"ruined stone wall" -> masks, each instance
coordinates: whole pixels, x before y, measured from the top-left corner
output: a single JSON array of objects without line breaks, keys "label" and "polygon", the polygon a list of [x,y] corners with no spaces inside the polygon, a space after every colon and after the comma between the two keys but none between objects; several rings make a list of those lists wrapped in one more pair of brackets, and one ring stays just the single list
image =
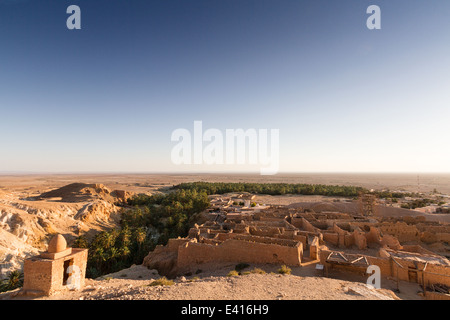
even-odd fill
[{"label": "ruined stone wall", "polygon": [[244,224],[237,224],[232,228],[233,232],[234,233],[238,233],[249,234],[250,232],[249,226],[248,226]]},{"label": "ruined stone wall", "polygon": [[407,281],[417,283],[423,285],[424,280],[426,285],[437,284],[442,284],[450,286],[450,267],[441,265],[433,264],[428,264],[424,272],[422,271],[425,267],[425,263],[421,262],[418,263],[413,261],[399,258],[395,258],[396,261],[400,263],[401,267],[394,263],[392,269],[391,276],[397,277],[397,270],[399,280]]},{"label": "ruined stone wall", "polygon": [[297,228],[285,220],[283,219],[274,219],[276,220],[266,221],[252,221],[246,222],[248,226],[263,227],[274,227],[283,228],[287,230],[294,230]]},{"label": "ruined stone wall", "polygon": [[324,211],[319,214],[315,214],[318,216],[318,215],[326,217],[325,218],[325,219],[332,220],[347,220],[352,219],[352,217],[351,215],[347,213],[333,212]]},{"label": "ruined stone wall", "polygon": [[446,284],[444,285],[450,286],[450,267],[446,266],[436,265],[432,264],[428,264],[428,265],[425,272],[425,284],[429,285],[432,284]]},{"label": "ruined stone wall", "polygon": [[276,221],[280,221],[280,217],[273,217],[260,215],[258,218],[259,221],[270,222]]},{"label": "ruined stone wall", "polygon": [[388,234],[394,236],[401,242],[420,241],[420,233],[415,225],[409,225],[403,222],[398,222],[394,224],[390,223],[383,223],[377,226],[383,234]]},{"label": "ruined stone wall", "polygon": [[397,238],[391,235],[387,234],[385,234],[382,238],[380,244],[381,245],[387,247],[391,249],[398,250],[402,248],[401,244],[400,243]]},{"label": "ruined stone wall", "polygon": [[380,244],[381,242],[381,237],[378,228],[371,226],[370,229],[370,231],[365,234],[367,241],[367,243],[373,243]]},{"label": "ruined stone wall", "polygon": [[304,218],[300,217],[297,217],[293,216],[292,218],[291,216],[290,222],[293,226],[299,229],[303,229],[302,220]]},{"label": "ruined stone wall", "polygon": [[329,220],[328,223],[331,227],[334,223],[335,224],[340,228],[346,231],[350,232],[354,230],[354,227],[348,221],[336,220]]},{"label": "ruined stone wall", "polygon": [[382,276],[392,276],[392,268],[393,263],[391,259],[389,258],[378,257],[370,256],[366,256],[367,262],[368,260],[369,265],[375,265],[379,267]]},{"label": "ruined stone wall", "polygon": [[416,253],[432,255],[435,255],[435,253],[424,248],[419,245],[403,245],[401,251]]},{"label": "ruined stone wall", "polygon": [[353,234],[354,244],[359,248],[357,249],[363,250],[367,248],[367,239],[364,232],[360,231],[359,229],[355,229],[353,232]]},{"label": "ruined stone wall", "polygon": [[421,233],[421,241],[428,244],[434,243],[439,241],[439,239],[436,233],[426,231]]},{"label": "ruined stone wall", "polygon": [[343,236],[344,240],[344,247],[349,248],[355,245],[355,239],[353,234],[347,234],[347,233]]},{"label": "ruined stone wall", "polygon": [[190,239],[188,238],[171,238],[173,239],[169,239],[167,246],[168,251],[175,252],[177,252],[180,245],[190,241]]},{"label": "ruined stone wall", "polygon": [[288,239],[293,239],[297,234],[298,230],[294,229],[296,230],[288,230],[284,229],[282,233],[283,234],[278,235],[278,237]]},{"label": "ruined stone wall", "polygon": [[188,237],[191,238],[197,238],[197,240],[200,235],[200,229],[196,228],[191,228],[188,233]]},{"label": "ruined stone wall", "polygon": [[326,242],[328,242],[335,246],[339,246],[339,236],[337,233],[329,232],[324,232],[323,235],[323,240]]},{"label": "ruined stone wall", "polygon": [[262,243],[232,239],[228,239],[218,245],[213,245],[202,243],[189,242],[179,247],[178,253],[177,266],[179,270],[186,270],[200,264],[211,263],[229,262],[244,263],[254,263],[263,264],[267,263],[278,264],[284,264],[294,266],[300,266],[303,253],[303,248],[301,242],[294,246],[286,246],[270,243]]},{"label": "ruined stone wall", "polygon": [[[386,270],[382,271],[383,275],[391,276],[396,278],[398,276],[399,280],[413,282],[423,285],[424,280],[426,285],[435,284],[444,284],[450,287],[450,266],[433,263],[427,263],[423,261],[418,261],[400,257],[395,257],[391,258],[380,258],[391,262],[391,273],[386,273]],[[390,256],[384,249],[380,250],[380,255]],[[369,262],[374,264],[381,263],[378,260],[369,260]],[[397,263],[396,264],[393,260],[394,258]],[[426,260],[425,254],[423,259]]]},{"label": "ruined stone wall", "polygon": [[426,232],[421,233],[421,234],[420,238],[422,242],[430,244],[432,243],[441,242],[450,242],[450,233],[435,233],[426,231]]},{"label": "ruined stone wall", "polygon": [[424,216],[415,216],[417,217],[409,216],[403,216],[399,218],[398,221],[402,221],[409,224],[418,224],[426,221],[426,217]]},{"label": "ruined stone wall", "polygon": [[302,235],[300,236],[308,237],[321,236],[322,233],[318,232],[311,232],[299,230],[297,231],[297,235]]},{"label": "ruined stone wall", "polygon": [[427,232],[438,233],[450,233],[450,225],[430,225],[422,223],[421,224],[417,224],[416,227],[422,232],[429,231]]},{"label": "ruined stone wall", "polygon": [[311,242],[310,249],[310,259],[313,260],[318,260],[319,258],[320,247],[319,243],[319,239],[318,237],[314,237],[313,241]]},{"label": "ruined stone wall", "polygon": [[260,227],[256,227],[250,226],[249,229],[249,233],[252,235],[266,237],[273,237],[281,234],[284,233],[284,228],[274,227],[266,227],[262,228]]},{"label": "ruined stone wall", "polygon": [[305,218],[301,218],[301,222],[300,224],[302,229],[306,231],[316,233],[321,231],[319,230],[315,227],[307,220]]},{"label": "ruined stone wall", "polygon": [[325,220],[315,220],[317,221],[310,222],[315,228],[323,230],[327,230],[329,227],[329,225],[327,221]]},{"label": "ruined stone wall", "polygon": [[442,300],[450,300],[450,296],[449,294],[445,294],[434,292],[426,291],[425,298],[427,300],[437,300],[435,301]]},{"label": "ruined stone wall", "polygon": [[223,233],[217,235],[216,239],[220,241],[225,241],[231,239],[246,241],[250,241],[258,243],[271,244],[275,244],[283,246],[288,246],[293,247],[297,246],[299,242],[294,240],[268,237],[263,237],[248,235],[229,233]]},{"label": "ruined stone wall", "polygon": [[438,233],[437,235],[440,242],[446,242],[450,243],[450,233]]},{"label": "ruined stone wall", "polygon": [[285,239],[291,239],[295,241],[301,242],[303,246],[303,248],[306,248],[308,244],[308,237],[303,235],[293,235],[292,238],[288,237],[286,237],[282,235],[278,238]]},{"label": "ruined stone wall", "polygon": [[201,238],[199,242],[199,243],[203,243],[213,245],[217,245],[222,243],[222,241],[215,239],[213,239]]},{"label": "ruined stone wall", "polygon": [[340,228],[335,224],[333,226],[333,231],[338,234],[338,243],[339,247],[348,247],[352,245],[351,237],[348,236],[348,232]]}]

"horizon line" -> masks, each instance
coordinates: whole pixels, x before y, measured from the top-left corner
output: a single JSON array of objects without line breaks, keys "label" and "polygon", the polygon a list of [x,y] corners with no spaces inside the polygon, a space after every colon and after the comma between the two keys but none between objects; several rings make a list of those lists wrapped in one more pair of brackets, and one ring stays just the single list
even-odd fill
[{"label": "horizon line", "polygon": [[[22,171],[0,171],[0,176],[15,175],[255,175],[262,176],[259,171],[249,172],[251,171],[242,171],[244,172],[234,171],[230,172],[226,171],[204,171],[194,172],[184,171],[180,172],[174,171],[99,171]],[[449,175],[450,171],[446,172],[432,171],[426,172],[396,171],[281,171],[276,174],[269,176],[276,176],[290,174],[401,174],[416,175],[439,174]]]}]

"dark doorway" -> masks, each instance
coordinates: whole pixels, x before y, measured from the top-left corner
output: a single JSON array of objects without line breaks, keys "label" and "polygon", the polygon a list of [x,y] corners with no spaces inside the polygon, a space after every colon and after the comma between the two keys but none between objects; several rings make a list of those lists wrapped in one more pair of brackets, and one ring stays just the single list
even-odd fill
[{"label": "dark doorway", "polygon": [[64,261],[63,272],[63,284],[64,286],[67,285],[67,281],[70,275],[67,271],[68,271],[69,266],[73,265],[73,259],[68,260]]}]

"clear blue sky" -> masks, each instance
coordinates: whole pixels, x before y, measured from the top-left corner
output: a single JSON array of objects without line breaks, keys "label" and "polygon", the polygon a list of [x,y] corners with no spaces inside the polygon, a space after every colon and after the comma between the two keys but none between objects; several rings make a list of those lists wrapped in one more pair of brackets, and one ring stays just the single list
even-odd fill
[{"label": "clear blue sky", "polygon": [[[201,120],[205,129],[280,129],[280,171],[319,172],[450,172],[450,2],[446,0],[417,1],[349,0],[342,1],[302,0],[100,0],[43,1],[35,0],[0,0],[0,109],[1,113],[0,172],[116,172],[210,171],[214,169],[207,166],[176,167],[171,163],[170,152],[174,144],[169,137],[176,128],[193,129],[193,121]],[[366,26],[366,9],[371,3],[381,7],[382,30],[369,31]],[[68,30],[66,8],[73,3],[81,8],[81,30]],[[234,171],[246,170],[245,166],[224,166],[213,170]]]}]

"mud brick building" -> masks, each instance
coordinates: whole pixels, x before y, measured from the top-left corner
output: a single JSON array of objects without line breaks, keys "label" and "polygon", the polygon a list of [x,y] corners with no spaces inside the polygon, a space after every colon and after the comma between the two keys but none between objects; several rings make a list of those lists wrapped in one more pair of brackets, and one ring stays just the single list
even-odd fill
[{"label": "mud brick building", "polygon": [[52,238],[48,246],[47,252],[42,253],[38,256],[26,259],[24,263],[24,285],[19,295],[31,295],[35,296],[44,295],[49,296],[54,294],[63,290],[79,289],[84,286],[86,266],[87,263],[88,249],[68,248],[64,237],[58,234]]}]

